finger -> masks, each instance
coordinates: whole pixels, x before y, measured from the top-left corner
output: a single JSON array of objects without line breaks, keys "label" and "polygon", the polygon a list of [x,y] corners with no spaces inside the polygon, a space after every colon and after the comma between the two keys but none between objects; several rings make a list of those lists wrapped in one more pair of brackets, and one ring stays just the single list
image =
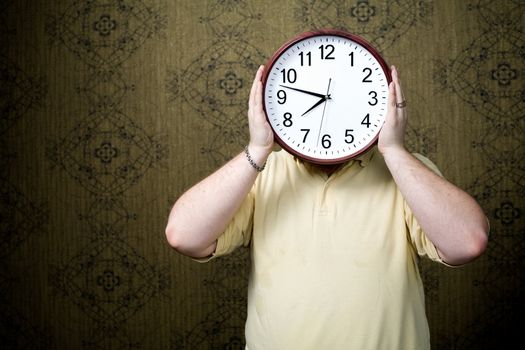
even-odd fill
[{"label": "finger", "polygon": [[264,65],[260,65],[256,74],[257,80],[258,81],[262,81],[262,75],[264,71],[265,66]]},{"label": "finger", "polygon": [[258,69],[251,87],[249,101],[249,106],[253,106],[255,102],[255,95],[257,87],[257,83],[260,81],[262,73],[263,68],[262,64]]},{"label": "finger", "polygon": [[396,108],[396,98],[395,83],[392,81],[389,85],[389,94],[388,99],[391,110],[394,108]]},{"label": "finger", "polygon": [[256,86],[255,101],[255,106],[258,110],[259,109],[262,107],[262,82],[260,81],[258,81]]},{"label": "finger", "polygon": [[394,84],[396,95],[396,100],[394,100],[398,103],[400,103],[405,100],[404,99],[404,95],[401,86],[397,69],[395,66],[392,66],[392,80]]}]

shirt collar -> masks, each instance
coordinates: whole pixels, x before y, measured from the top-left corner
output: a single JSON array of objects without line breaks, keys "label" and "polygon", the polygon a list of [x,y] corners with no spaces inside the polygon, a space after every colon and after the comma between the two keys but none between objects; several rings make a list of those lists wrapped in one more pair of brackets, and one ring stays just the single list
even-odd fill
[{"label": "shirt collar", "polygon": [[338,171],[349,168],[353,164],[357,161],[362,168],[366,167],[369,164],[372,157],[375,152],[377,147],[375,146],[353,159],[344,164]]},{"label": "shirt collar", "polygon": [[366,167],[370,162],[374,153],[376,152],[377,148],[377,146],[375,146],[370,149],[357,157],[355,158],[361,163],[359,164],[363,167]]},{"label": "shirt collar", "polygon": [[[377,146],[372,147],[372,148],[353,159],[346,162],[340,168],[336,170],[336,173],[349,168],[357,161],[362,168],[366,167],[370,162],[371,159],[377,148]],[[315,165],[306,161],[299,160],[298,158],[294,157],[297,162],[302,164],[307,169],[311,171]]]}]

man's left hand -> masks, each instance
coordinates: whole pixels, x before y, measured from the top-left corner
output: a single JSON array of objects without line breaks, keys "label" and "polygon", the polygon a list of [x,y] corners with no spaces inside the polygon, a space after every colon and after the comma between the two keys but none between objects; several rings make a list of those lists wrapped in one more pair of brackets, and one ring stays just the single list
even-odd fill
[{"label": "man's left hand", "polygon": [[407,121],[406,104],[399,79],[397,70],[395,66],[391,66],[392,81],[389,85],[389,92],[387,114],[385,122],[379,135],[378,144],[379,151],[383,154],[395,150],[404,150],[404,137]]}]

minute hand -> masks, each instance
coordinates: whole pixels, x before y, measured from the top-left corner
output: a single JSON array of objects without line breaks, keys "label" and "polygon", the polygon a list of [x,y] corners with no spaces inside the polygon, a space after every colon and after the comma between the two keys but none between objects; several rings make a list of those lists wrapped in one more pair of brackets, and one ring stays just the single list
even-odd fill
[{"label": "minute hand", "polygon": [[289,89],[293,90],[307,94],[315,96],[321,98],[326,98],[327,96],[323,94],[313,92],[296,88],[282,85],[278,85],[280,86]]}]

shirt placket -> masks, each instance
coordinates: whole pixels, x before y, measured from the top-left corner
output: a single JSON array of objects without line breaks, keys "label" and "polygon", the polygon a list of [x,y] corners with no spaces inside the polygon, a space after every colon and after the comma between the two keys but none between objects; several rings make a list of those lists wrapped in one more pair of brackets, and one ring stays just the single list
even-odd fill
[{"label": "shirt placket", "polygon": [[318,210],[318,214],[321,216],[327,216],[332,213],[333,210],[327,197],[328,197],[328,192],[331,187],[332,183],[334,179],[334,176],[331,176],[323,182],[319,195],[319,197],[318,204],[319,202]]},{"label": "shirt placket", "polygon": [[[337,179],[345,172],[355,172],[357,169],[355,162],[354,164],[350,164],[341,171],[336,172],[331,176],[326,176],[326,175],[322,177],[322,182],[318,198],[318,216],[327,216],[333,214],[334,210],[334,203],[330,199],[329,192],[333,187],[336,183]],[[347,173],[347,177],[349,174]]]}]

